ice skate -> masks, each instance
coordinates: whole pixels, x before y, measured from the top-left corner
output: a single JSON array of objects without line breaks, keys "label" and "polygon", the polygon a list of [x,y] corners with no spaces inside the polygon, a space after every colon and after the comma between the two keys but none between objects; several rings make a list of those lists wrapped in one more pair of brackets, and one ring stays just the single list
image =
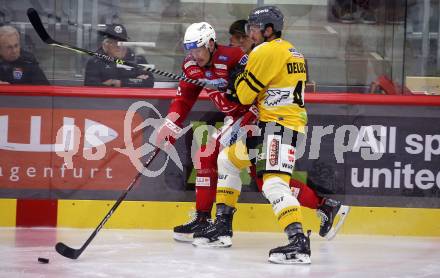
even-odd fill
[{"label": "ice skate", "polygon": [[211,216],[209,212],[196,211],[191,213],[191,217],[190,221],[182,225],[174,227],[173,237],[176,241],[183,242],[193,242],[193,236],[196,231],[200,231],[204,228],[208,227]]},{"label": "ice skate", "polygon": [[[317,212],[318,216],[321,217],[321,222],[320,226],[319,235],[327,239],[328,240],[332,240],[343,225],[346,218],[350,210],[349,206],[342,205],[341,202],[329,198],[325,198],[322,205],[318,207]],[[339,215],[338,221],[335,221],[338,215]]]},{"label": "ice skate", "polygon": [[233,213],[235,212],[235,208],[230,207],[223,204],[217,205],[217,215],[215,221],[205,228],[200,231],[194,233],[194,239],[192,244],[196,247],[215,248],[226,248],[232,246],[232,238],[233,234],[232,227]]},{"label": "ice skate", "polygon": [[302,233],[297,233],[289,239],[290,243],[284,246],[278,247],[270,250],[269,255],[269,262],[277,264],[311,264],[310,254],[311,256],[310,243],[310,239]]}]

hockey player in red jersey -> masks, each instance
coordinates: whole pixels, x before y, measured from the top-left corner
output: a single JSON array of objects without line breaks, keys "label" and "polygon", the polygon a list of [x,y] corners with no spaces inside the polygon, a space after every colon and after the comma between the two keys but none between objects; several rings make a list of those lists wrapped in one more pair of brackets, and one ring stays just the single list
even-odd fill
[{"label": "hockey player in red jersey", "polygon": [[[205,22],[191,24],[186,31],[184,41],[185,50],[189,52],[183,62],[182,69],[186,77],[203,81],[220,89],[226,88],[229,71],[237,65],[241,59],[247,59],[240,48],[224,46],[216,43],[216,35],[212,26]],[[192,235],[195,230],[205,227],[211,217],[212,206],[215,201],[217,178],[217,161],[220,145],[218,140],[211,140],[198,151],[193,160],[197,174],[196,181],[196,216],[192,222],[174,228],[174,238],[179,241],[192,241]],[[170,106],[166,122],[158,131],[156,140],[158,144],[166,140],[173,143],[176,137],[174,130],[179,130],[203,88],[180,80],[176,95]],[[227,100],[223,93],[215,90],[207,90],[209,96],[219,111],[235,120],[249,111],[249,106],[244,106]],[[250,113],[244,125],[257,118]]]},{"label": "hockey player in red jersey", "polygon": [[[250,125],[256,120],[257,116],[255,110],[227,99],[221,90],[227,87],[229,73],[238,66],[246,63],[247,57],[240,48],[224,46],[216,43],[216,36],[215,31],[211,25],[205,22],[191,24],[187,29],[184,38],[184,46],[188,54],[183,61],[182,70],[186,77],[203,81],[212,86],[219,88],[219,90],[207,89],[208,95],[219,111],[231,118],[230,122],[240,121],[241,126]],[[178,241],[192,241],[194,232],[208,226],[212,207],[215,201],[217,181],[217,159],[221,145],[218,137],[214,136],[206,145],[202,145],[193,160],[197,174],[196,179],[196,212],[194,218],[189,222],[174,228],[174,239]],[[164,123],[157,132],[156,144],[161,145],[165,140],[172,144],[178,136],[177,132],[181,129],[182,124],[191,110],[203,88],[180,80],[176,95],[171,104]],[[307,185],[299,183],[291,183],[298,189],[293,191],[299,193],[298,198],[306,207],[316,208],[325,203],[325,199],[317,196]],[[333,224],[334,217],[339,209],[340,203],[330,212],[331,216],[325,221],[326,231],[320,235],[326,236]],[[220,130],[226,130],[226,126]]]}]

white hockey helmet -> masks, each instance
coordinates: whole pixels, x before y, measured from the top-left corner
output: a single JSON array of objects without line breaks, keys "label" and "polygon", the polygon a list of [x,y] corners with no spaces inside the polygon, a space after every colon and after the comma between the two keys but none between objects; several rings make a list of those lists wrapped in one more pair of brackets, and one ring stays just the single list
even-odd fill
[{"label": "white hockey helmet", "polygon": [[184,46],[185,50],[189,50],[203,46],[208,47],[209,43],[211,39],[215,42],[216,40],[216,36],[214,28],[210,24],[206,22],[201,22],[197,23],[192,23],[186,30],[184,38]]}]

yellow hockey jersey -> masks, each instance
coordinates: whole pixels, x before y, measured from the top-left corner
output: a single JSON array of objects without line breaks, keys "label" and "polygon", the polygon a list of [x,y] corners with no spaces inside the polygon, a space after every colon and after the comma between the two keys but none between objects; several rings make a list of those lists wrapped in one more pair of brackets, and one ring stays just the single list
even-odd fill
[{"label": "yellow hockey jersey", "polygon": [[282,39],[274,39],[276,40],[264,43],[254,48],[250,55],[243,75],[235,81],[235,85],[237,96],[242,104],[252,104],[256,98],[260,116],[259,120],[266,122],[274,122],[298,132],[304,133],[304,127],[307,123],[307,114],[304,105],[304,93],[307,77],[305,60],[302,54],[298,52],[292,44]]}]

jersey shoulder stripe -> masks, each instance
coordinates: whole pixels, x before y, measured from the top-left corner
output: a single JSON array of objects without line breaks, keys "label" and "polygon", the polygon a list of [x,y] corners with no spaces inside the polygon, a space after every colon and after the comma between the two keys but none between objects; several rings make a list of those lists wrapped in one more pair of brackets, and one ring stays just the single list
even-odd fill
[{"label": "jersey shoulder stripe", "polygon": [[246,76],[244,79],[249,88],[253,91],[258,94],[259,93],[261,89],[260,90],[252,84],[248,78]]},{"label": "jersey shoulder stripe", "polygon": [[261,87],[262,90],[265,86],[265,85],[260,82],[255,76],[256,75],[252,74],[253,73],[249,71],[248,74],[249,77],[252,78],[253,82],[260,87]]}]

